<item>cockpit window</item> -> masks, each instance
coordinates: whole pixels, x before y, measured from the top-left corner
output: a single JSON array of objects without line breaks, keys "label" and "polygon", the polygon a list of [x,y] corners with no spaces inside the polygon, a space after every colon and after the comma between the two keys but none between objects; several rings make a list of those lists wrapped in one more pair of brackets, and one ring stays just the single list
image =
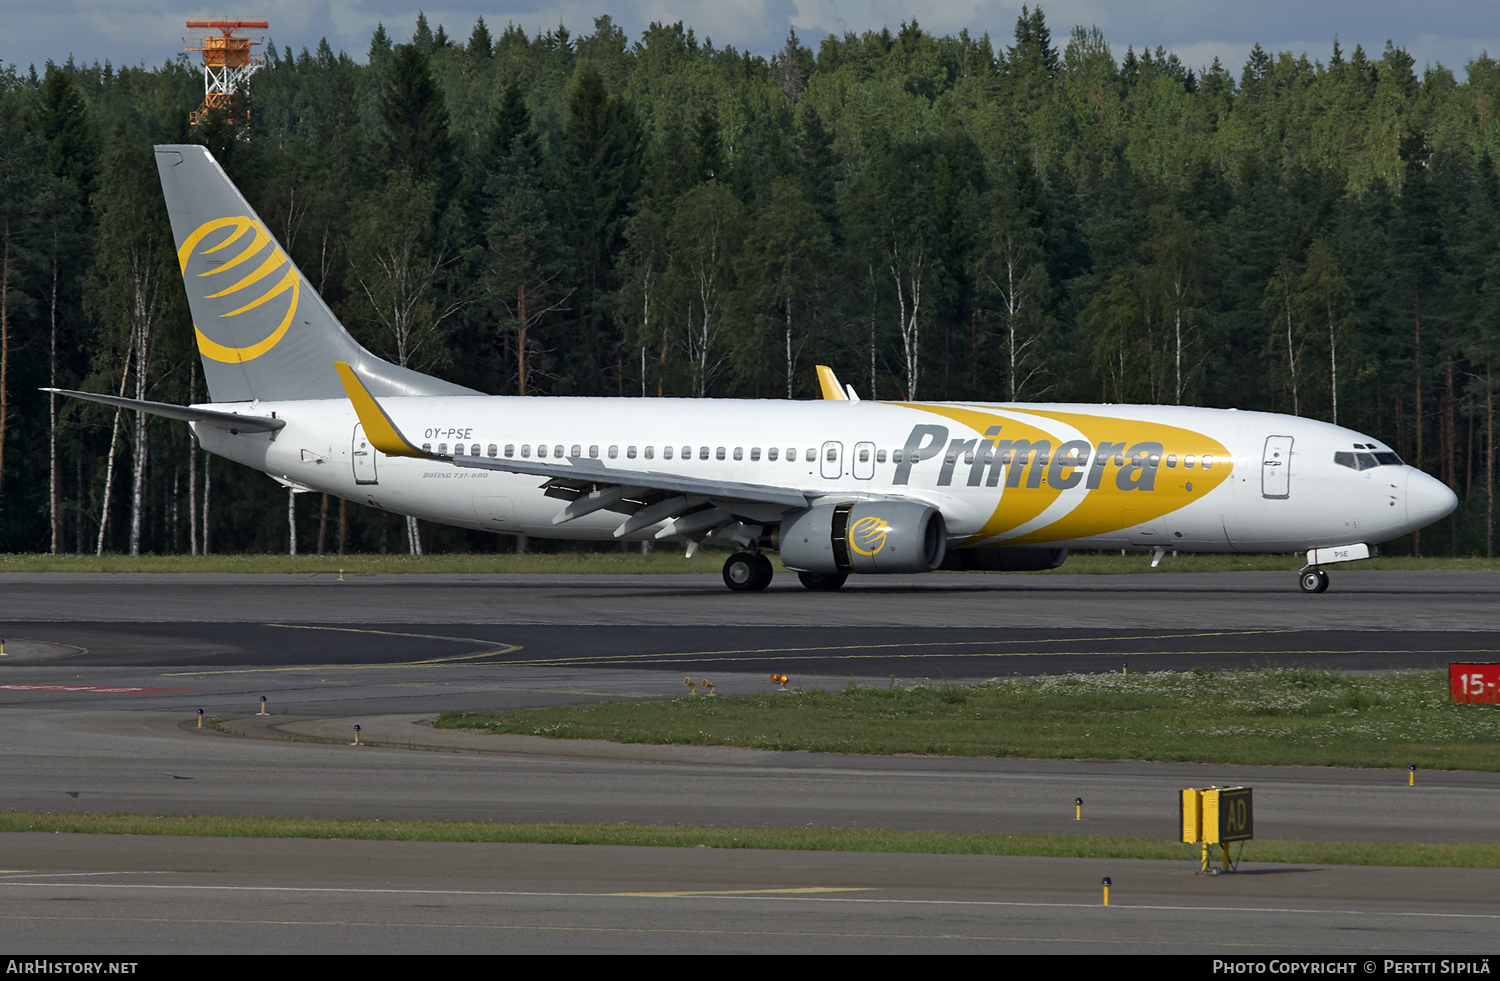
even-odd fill
[{"label": "cockpit window", "polygon": [[1334,464],[1359,471],[1363,471],[1382,466],[1400,466],[1404,464],[1396,453],[1387,451],[1371,452],[1355,452],[1339,451],[1334,454]]}]

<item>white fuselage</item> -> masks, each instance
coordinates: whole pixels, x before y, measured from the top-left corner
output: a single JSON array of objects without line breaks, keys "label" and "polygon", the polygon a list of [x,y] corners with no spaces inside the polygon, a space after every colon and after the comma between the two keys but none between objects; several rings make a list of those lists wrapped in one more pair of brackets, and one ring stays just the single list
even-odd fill
[{"label": "white fuselage", "polygon": [[[924,502],[942,511],[951,547],[1014,544],[1096,548],[1165,548],[1192,551],[1285,551],[1386,540],[1411,532],[1452,510],[1453,495],[1443,484],[1402,463],[1373,438],[1327,423],[1276,414],[1169,406],[488,397],[383,398],[379,403],[408,438],[434,450],[545,463],[564,463],[575,455],[606,467],[796,489],[812,504],[893,497]],[[442,461],[386,456],[363,444],[356,412],[347,400],[233,403],[235,412],[280,417],[287,425],[275,433],[236,435],[210,424],[193,424],[204,449],[304,487],[430,521],[483,530],[572,539],[610,539],[622,516],[604,510],[555,526],[564,501],[543,495],[544,477],[458,467]],[[774,523],[785,508],[758,504],[755,519]],[[646,540],[662,529],[655,524],[623,537]]]}]

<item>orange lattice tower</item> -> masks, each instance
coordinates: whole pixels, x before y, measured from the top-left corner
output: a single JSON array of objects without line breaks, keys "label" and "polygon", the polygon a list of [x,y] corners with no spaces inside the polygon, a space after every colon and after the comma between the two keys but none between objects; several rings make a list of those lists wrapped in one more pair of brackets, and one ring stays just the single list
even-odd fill
[{"label": "orange lattice tower", "polygon": [[265,64],[264,56],[252,56],[251,47],[263,43],[263,38],[238,37],[234,34],[240,30],[268,28],[268,21],[212,20],[187,22],[188,29],[217,30],[219,34],[184,40],[186,50],[202,52],[205,80],[205,99],[200,109],[191,114],[191,122],[196,126],[211,110],[218,109],[231,124],[247,123],[249,116],[247,94],[249,77]]}]

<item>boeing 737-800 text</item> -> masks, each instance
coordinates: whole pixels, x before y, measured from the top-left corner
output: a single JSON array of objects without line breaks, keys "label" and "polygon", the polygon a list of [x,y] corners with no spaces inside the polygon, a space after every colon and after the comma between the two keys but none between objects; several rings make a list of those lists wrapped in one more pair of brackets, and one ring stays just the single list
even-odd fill
[{"label": "boeing 737-800 text", "polygon": [[770,549],[812,589],[837,589],[850,573],[910,573],[939,569],[1024,569],[1056,566],[1072,548],[1308,553],[1299,581],[1309,593],[1327,589],[1326,564],[1369,556],[1371,545],[1417,530],[1456,508],[1454,492],[1370,436],[1318,421],[1267,413],[1153,405],[862,402],[820,367],[823,401],[492,397],[380,360],[353,341],[205,148],[195,145],[157,146],[156,158],[212,403],[182,407],[72,391],[66,394],[188,421],[203,449],[262,471],[294,489],[323,492],[425,520],[490,531],[587,540],[662,540],[730,546],[723,577],[731,590],[763,590],[771,581]]}]

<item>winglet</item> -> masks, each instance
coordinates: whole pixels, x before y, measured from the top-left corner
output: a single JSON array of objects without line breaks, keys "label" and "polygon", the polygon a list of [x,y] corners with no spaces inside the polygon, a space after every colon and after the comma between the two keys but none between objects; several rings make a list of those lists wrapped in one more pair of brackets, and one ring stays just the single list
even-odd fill
[{"label": "winglet", "polygon": [[816,369],[822,394],[824,400],[847,401],[847,398],[831,367],[817,364]]},{"label": "winglet", "polygon": [[366,436],[373,447],[388,456],[424,458],[438,458],[433,454],[420,450],[406,438],[361,382],[350,365],[341,361],[335,361],[338,375],[362,425]]}]

